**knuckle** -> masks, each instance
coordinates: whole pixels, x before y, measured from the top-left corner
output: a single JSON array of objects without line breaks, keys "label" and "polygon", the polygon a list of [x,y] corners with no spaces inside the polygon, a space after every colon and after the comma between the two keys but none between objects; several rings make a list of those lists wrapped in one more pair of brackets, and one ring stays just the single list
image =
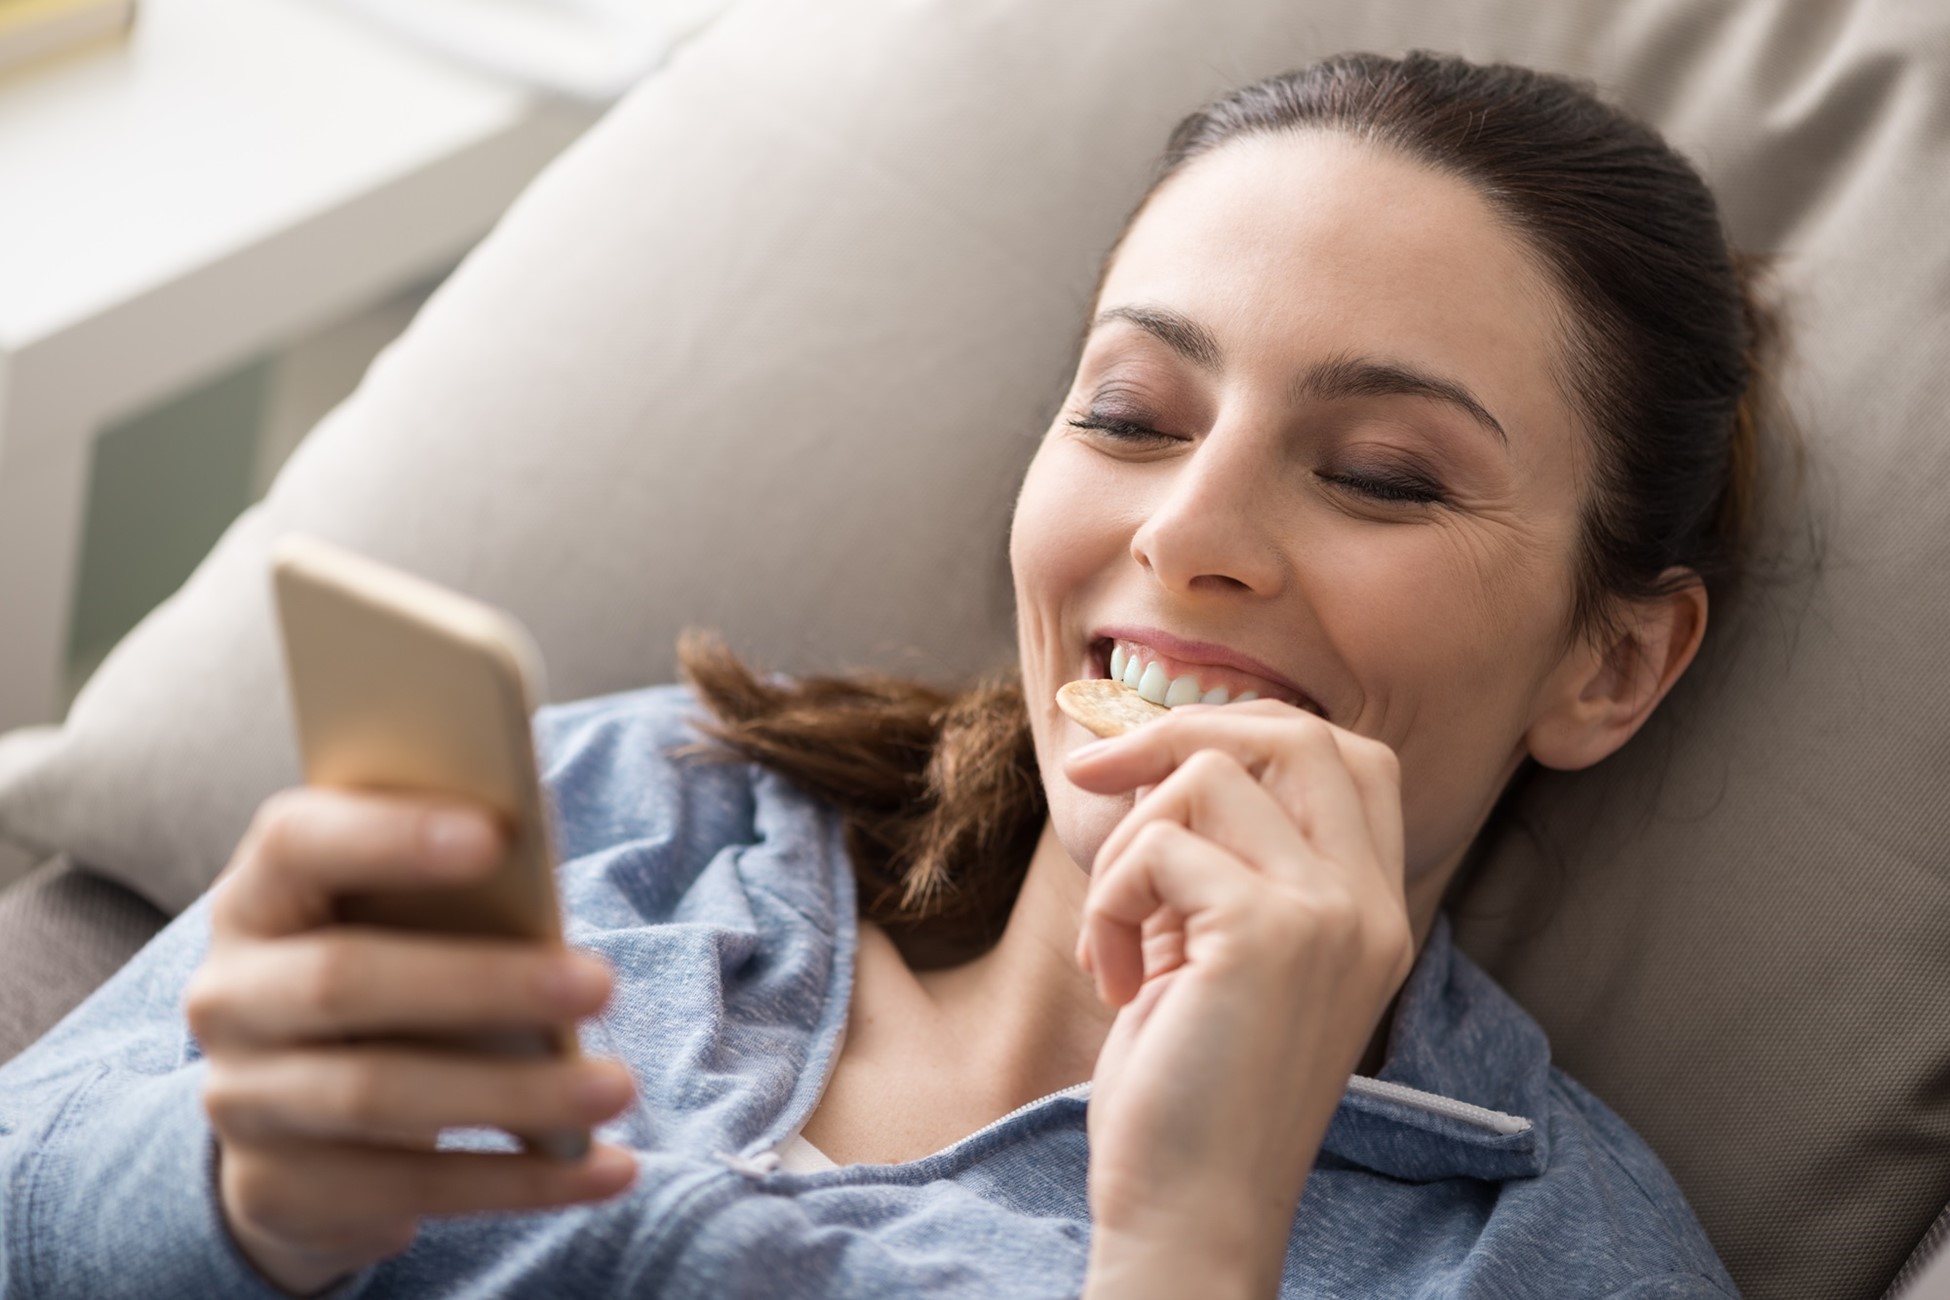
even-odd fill
[{"label": "knuckle", "polygon": [[388,1129],[392,1111],[391,1094],[383,1073],[370,1063],[361,1061],[347,1066],[331,1090],[332,1107],[342,1122],[355,1129],[375,1131]]},{"label": "knuckle", "polygon": [[207,1046],[213,1040],[220,1037],[228,1008],[228,997],[224,983],[207,959],[186,984],[183,1000],[183,1013],[192,1035]]},{"label": "knuckle", "polygon": [[253,816],[247,832],[247,841],[253,845],[257,856],[278,858],[289,850],[292,838],[303,815],[306,793],[303,787],[286,787],[272,793],[261,802]]},{"label": "knuckle", "polygon": [[1412,930],[1404,913],[1393,908],[1369,905],[1356,891],[1327,884],[1294,899],[1276,915],[1289,940],[1339,952],[1356,965],[1379,969],[1405,978],[1416,954]]},{"label": "knuckle", "polygon": [[336,1021],[355,1004],[359,964],[344,944],[328,939],[322,939],[313,945],[297,976],[296,996],[299,1003],[316,1018],[326,1021]]},{"label": "knuckle", "polygon": [[1246,909],[1244,915],[1246,922],[1252,926],[1259,940],[1281,951],[1296,953],[1307,947],[1313,935],[1313,917],[1303,900],[1277,896],[1257,907]]},{"label": "knuckle", "polygon": [[1359,939],[1362,920],[1361,911],[1355,900],[1344,890],[1324,884],[1314,889],[1287,914],[1287,922],[1301,932],[1308,941],[1342,946]]},{"label": "knuckle", "polygon": [[448,817],[467,814],[458,807],[417,800],[397,804],[387,819],[386,834],[390,854],[403,862],[414,862],[432,857],[436,827]]},{"label": "knuckle", "polygon": [[577,1067],[557,1065],[523,1072],[525,1076],[513,1093],[522,1114],[546,1123],[567,1122],[580,1118],[574,1114],[572,1087],[578,1076]]},{"label": "knuckle", "polygon": [[229,1199],[235,1211],[247,1222],[270,1235],[286,1238],[299,1238],[309,1226],[301,1194],[275,1161],[259,1158],[244,1159],[241,1152],[231,1150],[226,1153],[226,1182]]},{"label": "knuckle", "polygon": [[1132,838],[1127,854],[1149,856],[1164,850],[1175,838],[1175,833],[1180,829],[1176,823],[1160,819],[1150,821],[1139,828]]},{"label": "knuckle", "polygon": [[1296,751],[1318,759],[1338,759],[1341,753],[1332,725],[1312,714],[1303,714],[1301,724],[1291,732],[1292,742]]},{"label": "knuckle", "polygon": [[210,929],[213,949],[243,930],[245,918],[237,901],[237,890],[232,887],[233,879],[247,861],[241,847],[213,882],[211,889]]},{"label": "knuckle", "polygon": [[1384,742],[1374,738],[1362,737],[1356,751],[1370,772],[1396,785],[1400,785],[1401,773],[1400,759],[1396,750]]},{"label": "knuckle", "polygon": [[1331,742],[1335,727],[1325,719],[1309,710],[1287,708],[1278,715],[1291,725],[1286,730],[1292,735],[1312,743],[1324,740]]},{"label": "knuckle", "polygon": [[1243,766],[1231,753],[1215,748],[1204,748],[1194,752],[1182,766],[1190,780],[1203,782],[1228,778],[1245,771]]},{"label": "knuckle", "polygon": [[356,839],[364,853],[396,863],[407,864],[422,862],[430,856],[428,832],[439,807],[424,796],[414,794],[365,792],[348,809],[347,835]]},{"label": "knuckle", "polygon": [[203,1108],[214,1130],[223,1136],[229,1136],[241,1131],[246,1102],[241,1089],[229,1071],[213,1067],[207,1075],[200,1089],[200,1097]]},{"label": "knuckle", "polygon": [[1364,947],[1367,919],[1358,901],[1345,891],[1335,890],[1319,905],[1316,915],[1316,927],[1337,942],[1352,947]]},{"label": "knuckle", "polygon": [[1390,915],[1375,920],[1369,931],[1369,947],[1377,964],[1383,967],[1396,982],[1406,978],[1414,963],[1417,953],[1412,927],[1405,915]]},{"label": "knuckle", "polygon": [[552,977],[559,967],[559,958],[525,951],[518,954],[470,954],[457,959],[478,973],[464,981],[456,978],[453,988],[481,990],[481,1007],[517,1016],[529,1021],[553,1019],[558,1012]]}]

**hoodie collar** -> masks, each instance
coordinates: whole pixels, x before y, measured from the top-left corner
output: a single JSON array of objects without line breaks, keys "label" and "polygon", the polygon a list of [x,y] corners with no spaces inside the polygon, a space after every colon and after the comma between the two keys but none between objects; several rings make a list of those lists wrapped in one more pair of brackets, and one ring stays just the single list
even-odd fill
[{"label": "hoodie collar", "polygon": [[1489,976],[1454,948],[1447,915],[1439,915],[1398,998],[1384,1065],[1374,1079],[1354,1077],[1323,1140],[1323,1153],[1392,1177],[1418,1182],[1457,1177],[1498,1181],[1541,1174],[1548,1163],[1548,1141],[1543,1122],[1549,1082],[1549,1046],[1541,1028]]}]

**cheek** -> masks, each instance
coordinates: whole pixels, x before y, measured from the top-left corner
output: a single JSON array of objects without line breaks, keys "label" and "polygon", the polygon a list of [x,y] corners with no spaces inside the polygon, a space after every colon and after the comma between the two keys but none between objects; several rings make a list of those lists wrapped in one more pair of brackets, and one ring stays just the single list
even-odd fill
[{"label": "cheek", "polygon": [[1054,603],[1067,599],[1100,575],[1125,548],[1107,508],[1113,497],[1087,460],[1057,438],[1047,439],[1029,467],[1016,503],[1010,538],[1010,559],[1021,613],[1047,616],[1054,611]]},{"label": "cheek", "polygon": [[1467,524],[1347,530],[1337,536],[1322,530],[1302,565],[1309,606],[1339,659],[1362,682],[1363,716],[1357,729],[1399,745],[1409,733],[1447,717],[1505,713],[1534,680],[1536,656],[1551,643],[1561,610],[1561,576],[1536,558],[1527,538],[1484,536],[1486,529]]},{"label": "cheek", "polygon": [[1017,500],[1010,534],[1010,559],[1016,595],[1019,646],[1024,687],[1053,830],[1070,859],[1087,871],[1097,850],[1132,804],[1131,796],[1107,797],[1076,789],[1062,774],[1061,761],[1068,747],[1092,739],[1053,706],[1055,687],[1075,676],[1088,614],[1091,593],[1111,578],[1128,547],[1128,537],[1106,507],[1114,503],[1106,485],[1094,482],[1090,464],[1073,449],[1047,441],[1029,468]]},{"label": "cheek", "polygon": [[1549,549],[1554,539],[1462,524],[1380,530],[1319,530],[1300,569],[1307,587],[1305,601],[1337,660],[1357,686],[1360,715],[1340,723],[1393,745],[1401,759],[1409,870],[1414,875],[1443,865],[1468,838],[1497,795],[1533,714],[1561,617],[1568,615],[1564,573]]}]

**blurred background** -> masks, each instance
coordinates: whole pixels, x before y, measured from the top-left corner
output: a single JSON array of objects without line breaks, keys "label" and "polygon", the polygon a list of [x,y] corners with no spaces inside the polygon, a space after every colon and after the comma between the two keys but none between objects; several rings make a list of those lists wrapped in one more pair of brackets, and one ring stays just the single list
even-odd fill
[{"label": "blurred background", "polygon": [[187,577],[227,526],[261,495],[308,431],[338,403],[520,190],[630,86],[711,21],[725,0],[145,0],[0,0],[0,730],[59,720],[110,648]]},{"label": "blurred background", "polygon": [[230,522],[261,495],[308,430],[340,400],[523,186],[634,82],[713,18],[724,0],[121,0],[0,0],[0,729],[58,720],[110,647],[184,580]]}]

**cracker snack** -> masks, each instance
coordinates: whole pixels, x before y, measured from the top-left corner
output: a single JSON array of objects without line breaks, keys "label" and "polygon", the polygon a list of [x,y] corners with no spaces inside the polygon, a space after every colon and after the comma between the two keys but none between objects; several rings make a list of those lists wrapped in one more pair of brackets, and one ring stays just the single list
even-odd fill
[{"label": "cracker snack", "polygon": [[1166,714],[1169,710],[1144,698],[1137,690],[1109,678],[1071,681],[1058,689],[1056,700],[1062,711],[1099,737],[1117,736]]}]

